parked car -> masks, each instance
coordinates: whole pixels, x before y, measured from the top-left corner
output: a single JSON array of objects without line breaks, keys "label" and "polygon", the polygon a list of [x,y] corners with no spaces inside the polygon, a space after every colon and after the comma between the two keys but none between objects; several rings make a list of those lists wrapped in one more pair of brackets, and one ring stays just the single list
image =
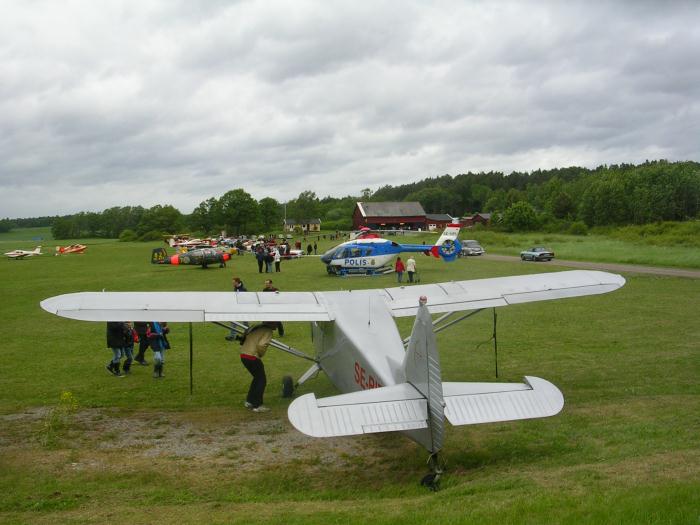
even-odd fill
[{"label": "parked car", "polygon": [[475,240],[464,240],[460,242],[462,246],[461,251],[461,256],[477,256],[481,255],[485,253],[485,251],[479,243]]},{"label": "parked car", "polygon": [[540,261],[551,261],[554,257],[554,252],[544,247],[540,246],[536,246],[524,251],[520,252],[521,260]]}]

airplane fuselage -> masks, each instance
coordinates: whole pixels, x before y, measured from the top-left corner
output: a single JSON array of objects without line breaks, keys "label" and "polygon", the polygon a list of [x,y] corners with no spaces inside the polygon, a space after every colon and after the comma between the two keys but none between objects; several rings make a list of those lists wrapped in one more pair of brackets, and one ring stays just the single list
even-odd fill
[{"label": "airplane fuselage", "polygon": [[369,291],[355,291],[351,292],[328,292],[325,297],[334,312],[335,320],[330,322],[313,322],[313,339],[320,366],[339,391],[345,393],[393,385],[405,380],[402,365],[405,353],[402,340],[390,311],[383,299],[378,295]]}]

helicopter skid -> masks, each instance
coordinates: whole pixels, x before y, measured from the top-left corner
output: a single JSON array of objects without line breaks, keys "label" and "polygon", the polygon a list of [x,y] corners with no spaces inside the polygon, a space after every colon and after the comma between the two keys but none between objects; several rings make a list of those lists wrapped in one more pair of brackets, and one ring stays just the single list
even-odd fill
[{"label": "helicopter skid", "polygon": [[333,272],[328,272],[332,275],[336,275],[344,277],[359,276],[368,276],[383,275],[390,273],[395,270],[390,266],[385,265],[377,268],[338,268]]}]

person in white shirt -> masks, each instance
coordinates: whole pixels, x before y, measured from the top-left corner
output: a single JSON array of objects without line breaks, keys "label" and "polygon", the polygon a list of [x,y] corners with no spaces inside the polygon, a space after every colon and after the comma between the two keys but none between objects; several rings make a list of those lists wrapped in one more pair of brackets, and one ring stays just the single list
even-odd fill
[{"label": "person in white shirt", "polygon": [[416,271],[416,262],[412,255],[407,259],[406,264],[406,270],[408,274],[408,282],[413,284],[414,280],[414,275]]}]

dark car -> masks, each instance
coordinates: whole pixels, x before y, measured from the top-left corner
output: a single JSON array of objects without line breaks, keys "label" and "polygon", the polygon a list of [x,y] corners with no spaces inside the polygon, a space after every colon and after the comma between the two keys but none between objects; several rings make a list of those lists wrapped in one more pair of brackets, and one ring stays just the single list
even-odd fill
[{"label": "dark car", "polygon": [[540,261],[551,261],[554,257],[554,253],[546,248],[541,246],[536,246],[524,251],[520,253],[521,260]]}]

